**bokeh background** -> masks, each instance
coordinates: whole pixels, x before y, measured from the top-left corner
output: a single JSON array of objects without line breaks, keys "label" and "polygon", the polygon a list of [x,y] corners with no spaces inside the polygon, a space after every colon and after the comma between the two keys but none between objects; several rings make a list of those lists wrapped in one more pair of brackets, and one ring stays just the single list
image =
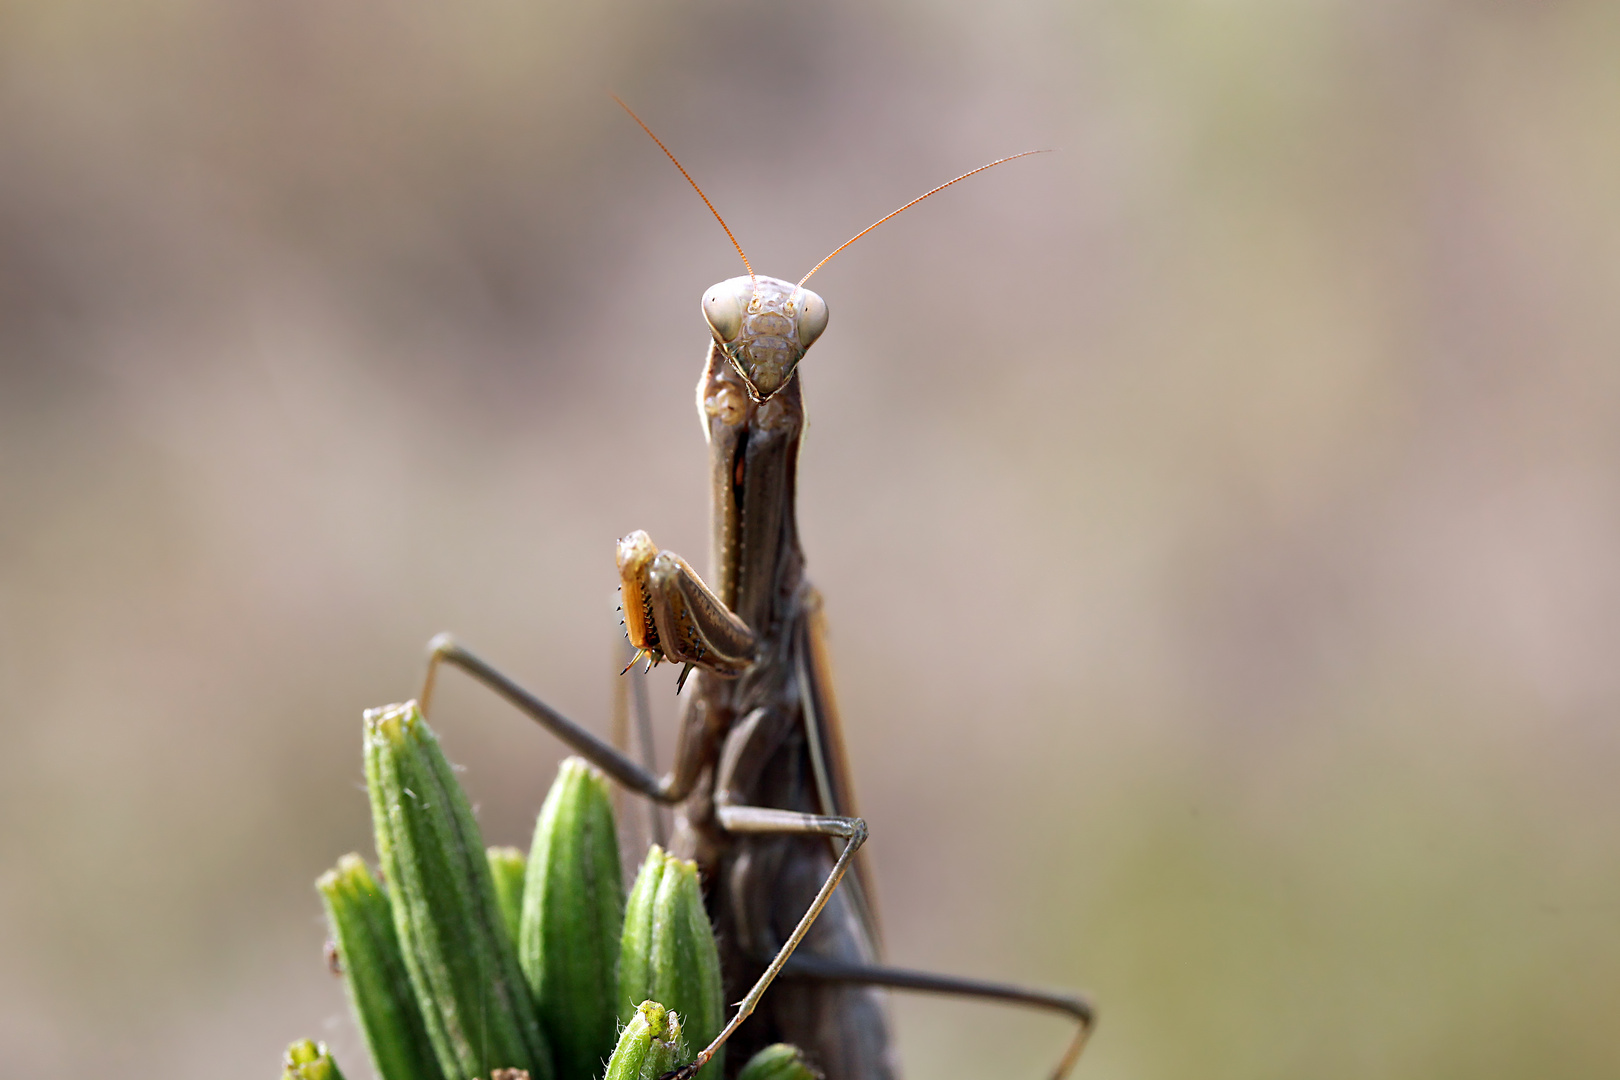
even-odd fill
[{"label": "bokeh background", "polygon": [[[1180,0],[972,3],[651,3],[8,0],[0,9],[0,1044],[8,1075],[270,1076],[288,1039],[326,1037],[355,1076],[368,1070],[322,953],[315,876],[346,850],[371,851],[360,778],[359,711],[415,692],[426,638],[447,627],[604,732],[617,659],[613,539],[634,527],[705,562],[705,456],[690,397],[706,341],[699,292],[741,268],[708,212],[606,93],[628,98],[700,178],[763,272],[794,278],[858,228],[948,176],[1018,149],[1055,150],[974,178],[884,226],[817,275],[833,321],[802,370],[813,423],[803,457],[802,522],[813,576],[826,594],[851,752],[895,962],[1093,990],[1104,1019],[1080,1077],[1585,1077],[1620,1074],[1620,303],[1620,7],[1604,0]],[[493,842],[524,843],[560,748],[486,695],[452,677],[435,712]],[[909,997],[895,1004],[912,1077],[1037,1076],[1067,1038],[1056,1020]],[[672,684],[654,679],[660,729],[674,723]]]}]

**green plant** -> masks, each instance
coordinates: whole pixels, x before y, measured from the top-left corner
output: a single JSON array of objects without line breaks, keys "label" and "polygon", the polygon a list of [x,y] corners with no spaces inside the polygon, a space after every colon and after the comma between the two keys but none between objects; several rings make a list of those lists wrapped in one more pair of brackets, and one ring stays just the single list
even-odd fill
[{"label": "green plant", "polygon": [[[366,773],[381,873],[375,876],[358,854],[347,854],[317,882],[355,1018],[382,1080],[655,1080],[713,1039],[724,1019],[718,953],[705,910],[696,866],[652,846],[626,899],[608,781],[578,757],[565,760],[540,812],[528,857],[513,848],[486,848],[464,793],[433,732],[414,703],[367,712],[364,722]],[[284,1080],[344,1080],[323,1043],[294,1042],[284,1061]],[[815,1080],[795,1049],[778,1045],[761,1052],[739,1074],[749,1080]],[[724,1058],[718,1054],[701,1076],[719,1080]]]}]

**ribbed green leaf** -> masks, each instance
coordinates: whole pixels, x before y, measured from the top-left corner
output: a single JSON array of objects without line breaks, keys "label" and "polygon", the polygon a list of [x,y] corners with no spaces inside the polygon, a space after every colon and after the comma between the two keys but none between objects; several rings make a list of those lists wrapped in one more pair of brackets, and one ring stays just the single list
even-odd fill
[{"label": "ribbed green leaf", "polygon": [[466,799],[433,734],[414,703],[366,713],[366,770],[379,856],[406,965],[432,1043],[447,1080],[474,1080],[502,1067],[527,1069],[535,1080],[553,1080],[551,1056],[496,897],[482,838]]},{"label": "ribbed green leaf", "polygon": [[619,853],[610,792],[605,777],[578,757],[565,759],[537,820],[528,866],[519,943],[520,961],[557,1062],[559,1075],[567,1080],[586,1080],[601,1075],[604,1061],[614,1047],[619,1008],[617,975],[624,907]]},{"label": "ribbed green leaf", "polygon": [[678,1014],[653,1001],[644,1001],[632,1013],[607,1064],[604,1080],[654,1080],[683,1063],[690,1057],[682,1035],[681,1025]]},{"label": "ribbed green leaf", "polygon": [[307,1040],[291,1043],[285,1053],[283,1061],[283,1080],[345,1080],[330,1054],[326,1045]]},{"label": "ribbed green leaf", "polygon": [[315,884],[323,899],[354,1014],[369,1047],[376,1072],[385,1080],[444,1080],[428,1035],[403,958],[388,899],[360,857],[352,853],[341,858],[336,868],[323,875]]},{"label": "ribbed green leaf", "polygon": [[823,1080],[822,1074],[806,1063],[798,1047],[778,1042],[763,1049],[754,1055],[737,1075],[736,1080]]},{"label": "ribbed green leaf", "polygon": [[[645,1000],[661,1001],[681,1017],[687,1043],[696,1053],[708,1045],[723,1027],[723,993],[717,948],[703,903],[696,864],[668,855],[654,845],[641,868],[627,900],[621,951],[619,990],[622,1021],[629,1022],[632,1011],[623,1003]],[[718,1080],[723,1075],[724,1047],[699,1075],[700,1080]]]}]

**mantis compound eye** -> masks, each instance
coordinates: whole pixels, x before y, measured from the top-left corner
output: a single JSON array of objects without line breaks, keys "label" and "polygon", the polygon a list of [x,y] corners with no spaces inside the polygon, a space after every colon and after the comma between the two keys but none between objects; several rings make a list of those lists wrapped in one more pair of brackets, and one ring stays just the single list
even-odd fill
[{"label": "mantis compound eye", "polygon": [[735,340],[741,331],[745,305],[739,282],[745,287],[751,283],[749,279],[730,279],[710,287],[705,293],[702,303],[703,314],[717,340],[723,345]]},{"label": "mantis compound eye", "polygon": [[793,301],[798,309],[797,323],[799,347],[807,350],[826,328],[829,315],[828,308],[824,300],[817,294],[809,290],[800,288]]}]

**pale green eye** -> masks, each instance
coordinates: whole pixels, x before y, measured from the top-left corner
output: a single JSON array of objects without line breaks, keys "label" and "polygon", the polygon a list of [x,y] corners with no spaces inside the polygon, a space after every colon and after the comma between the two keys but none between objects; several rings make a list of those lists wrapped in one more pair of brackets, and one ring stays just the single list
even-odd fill
[{"label": "pale green eye", "polygon": [[733,281],[726,281],[711,287],[705,294],[702,303],[703,314],[717,340],[724,344],[735,340],[741,331],[744,312],[743,304]]},{"label": "pale green eye", "polygon": [[796,298],[796,304],[799,313],[797,321],[799,342],[801,349],[807,349],[825,330],[829,315],[826,303],[819,295],[811,291],[800,289]]}]

